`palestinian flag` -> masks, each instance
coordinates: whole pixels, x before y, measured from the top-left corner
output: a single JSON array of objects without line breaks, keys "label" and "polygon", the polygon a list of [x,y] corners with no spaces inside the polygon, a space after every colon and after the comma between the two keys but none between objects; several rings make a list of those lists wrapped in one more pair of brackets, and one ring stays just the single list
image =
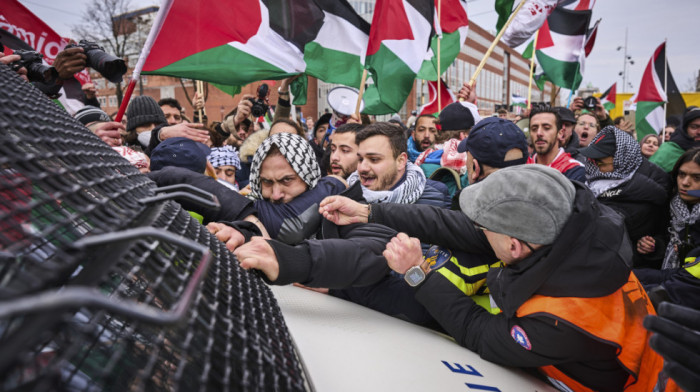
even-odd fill
[{"label": "palestinian flag", "polygon": [[584,46],[585,53],[585,57],[588,57],[592,51],[597,36],[597,32],[599,24],[601,19],[596,21],[594,26],[588,30],[586,34],[586,38]]},{"label": "palestinian flag", "polygon": [[[467,4],[466,0],[442,0],[441,3],[440,21],[437,16],[438,14],[436,7],[434,13],[435,19],[434,24],[434,28],[436,35],[433,35],[430,42],[430,47],[427,52],[425,59],[418,74],[418,78],[433,81],[437,81],[438,75],[442,75],[449,66],[453,63],[466,39],[468,30]],[[440,39],[440,72],[437,72],[437,47],[438,39]]]},{"label": "palestinian flag", "polygon": [[434,4],[432,0],[377,0],[372,21],[365,65],[372,77],[373,83],[367,87],[364,97],[366,106],[362,113],[371,114],[385,114],[399,112],[410,92],[417,74],[422,66],[423,58],[422,54],[427,52],[431,37],[433,22]]},{"label": "palestinian flag", "polygon": [[427,84],[429,92],[429,102],[421,107],[419,116],[426,115],[438,115],[442,109],[443,109],[448,105],[456,101],[456,98],[452,91],[448,89],[444,81],[441,79],[440,88],[440,105],[443,106],[438,108],[437,81],[427,81]]},{"label": "palestinian flag", "polygon": [[359,88],[364,67],[364,63],[370,32],[370,24],[357,14],[346,0],[315,0],[323,12],[323,23],[314,40],[306,44],[304,48],[304,59],[306,63],[306,73],[326,82]]},{"label": "palestinian flag", "polygon": [[360,19],[345,0],[300,0],[292,3],[282,0],[266,0],[248,1],[245,6],[233,7],[230,3],[211,0],[193,1],[173,0],[170,6],[163,7],[160,12],[166,12],[162,28],[157,34],[152,48],[143,68],[143,73],[195,79],[230,86],[238,86],[265,79],[280,79],[304,72],[328,82],[359,86],[363,68],[362,62],[369,25]]},{"label": "palestinian flag", "polygon": [[547,19],[540,29],[536,46],[536,56],[539,64],[546,75],[555,85],[575,91],[581,83],[584,69],[585,50],[584,49],[585,39],[592,11],[588,10],[580,11],[575,11],[560,7],[557,7]]},{"label": "palestinian flag", "polygon": [[514,106],[525,108],[527,107],[527,98],[514,94],[512,94],[511,97],[511,104]]},{"label": "palestinian flag", "polygon": [[534,49],[534,40],[532,40],[528,45],[524,51],[522,53],[523,58],[527,59],[531,59],[533,55]]},{"label": "palestinian flag", "polygon": [[[665,41],[657,48],[644,71],[638,92],[631,100],[636,103],[636,126],[637,136],[639,140],[648,134],[654,133],[658,134],[664,129],[665,121],[663,104],[668,101],[666,115],[675,115],[682,114],[685,109],[685,103],[678,89],[672,76],[666,60],[665,47]],[[664,80],[667,84],[664,89]]]},{"label": "palestinian flag", "polygon": [[600,100],[606,110],[611,111],[616,105],[616,83],[615,83],[601,95]]},{"label": "palestinian flag", "polygon": [[[519,46],[525,42],[541,27],[548,16],[557,6],[562,0],[527,0],[505,31],[501,39],[503,43],[512,48]],[[495,4],[496,10],[499,15],[496,28],[500,31],[512,13],[519,4],[521,0],[496,0]]]}]

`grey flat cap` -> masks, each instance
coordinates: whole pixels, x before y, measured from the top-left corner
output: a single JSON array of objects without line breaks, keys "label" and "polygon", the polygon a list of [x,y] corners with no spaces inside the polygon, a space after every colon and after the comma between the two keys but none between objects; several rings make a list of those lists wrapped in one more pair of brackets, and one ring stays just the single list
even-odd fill
[{"label": "grey flat cap", "polygon": [[510,167],[498,170],[479,183],[466,187],[459,197],[460,209],[473,221],[493,232],[504,234],[530,243],[547,245],[553,243],[571,215],[575,196],[575,189],[572,183],[562,174],[556,170],[540,164],[530,164]]}]

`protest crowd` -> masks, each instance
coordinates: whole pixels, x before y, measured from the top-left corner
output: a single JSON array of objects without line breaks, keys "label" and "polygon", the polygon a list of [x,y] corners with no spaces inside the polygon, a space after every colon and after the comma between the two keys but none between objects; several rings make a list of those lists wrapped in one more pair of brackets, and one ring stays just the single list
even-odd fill
[{"label": "protest crowd", "polygon": [[[599,98],[591,108],[576,96],[568,107],[535,104],[517,116],[506,110],[491,117],[479,114],[475,85],[466,81],[456,95],[459,100],[444,107],[439,113],[419,115],[405,122],[398,116],[384,123],[365,115],[329,113],[303,121],[290,117],[292,77],[281,81],[272,121],[266,129],[252,113],[257,97],[241,94],[234,110],[215,122],[200,113],[205,101],[199,93],[193,98],[194,118],[188,120],[181,102],[168,98],[158,101],[146,95],[133,97],[120,121],[101,110],[93,91],[84,90],[83,107],[73,117],[160,186],[187,184],[216,195],[222,207],[216,214],[192,214],[235,255],[242,268],[256,270],[269,285],[295,284],[368,307],[386,314],[445,333],[486,360],[510,367],[533,368],[561,390],[634,391],[677,390],[676,381],[688,390],[697,390],[697,368],[699,338],[690,335],[687,348],[669,338],[669,329],[700,327],[700,284],[700,107],[688,107],[675,126],[669,124],[669,140],[650,134],[637,141],[633,123],[612,119]],[[53,64],[54,83],[86,68],[86,57],[81,46],[61,50]],[[694,324],[676,325],[678,313],[694,316]],[[9,67],[21,58],[15,54],[0,58],[3,67]],[[661,307],[669,318],[653,317]],[[684,352],[669,357],[669,346]],[[15,71],[27,80],[25,67]]]}]

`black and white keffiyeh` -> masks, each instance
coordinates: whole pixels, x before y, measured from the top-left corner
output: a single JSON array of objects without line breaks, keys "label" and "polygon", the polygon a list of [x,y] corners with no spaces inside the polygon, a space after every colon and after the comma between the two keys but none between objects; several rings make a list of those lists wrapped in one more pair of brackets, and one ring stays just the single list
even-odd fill
[{"label": "black and white keffiyeh", "polygon": [[220,147],[212,147],[210,155],[208,157],[209,161],[215,169],[221,166],[232,166],[240,170],[241,168],[240,160],[238,152],[234,150],[232,146],[226,146]]},{"label": "black and white keffiyeh", "polygon": [[690,211],[687,204],[676,194],[672,199],[670,205],[671,219],[669,231],[670,233],[670,239],[666,249],[662,269],[666,269],[677,268],[681,265],[681,261],[678,256],[677,247],[681,245],[683,240],[680,238],[680,234],[684,232],[688,226],[691,226],[700,220],[700,203],[696,203]]},{"label": "black and white keffiyeh", "polygon": [[[408,162],[406,168],[406,180],[393,190],[379,191],[370,190],[362,186],[363,196],[368,203],[393,203],[410,204],[414,203],[420,198],[424,191],[425,185],[427,180],[424,173],[420,167],[412,163]],[[360,179],[357,171],[349,176],[347,180],[350,187]]]},{"label": "black and white keffiyeh", "polygon": [[588,159],[585,166],[587,179],[586,184],[589,187],[596,197],[606,191],[617,187],[625,183],[630,180],[642,163],[643,159],[639,143],[631,136],[627,133],[613,126],[607,126],[592,139],[591,144],[595,144],[597,140],[605,136],[609,137],[614,136],[616,143],[616,150],[613,159],[613,166],[614,170],[611,172],[601,172],[593,160]]},{"label": "black and white keffiyeh", "polygon": [[260,176],[261,166],[269,151],[273,145],[277,147],[299,177],[308,185],[310,189],[316,186],[321,176],[321,171],[312,148],[306,140],[299,135],[288,133],[280,133],[269,136],[263,142],[256,151],[251,164],[250,182],[251,192],[251,196],[256,199],[262,199]]}]

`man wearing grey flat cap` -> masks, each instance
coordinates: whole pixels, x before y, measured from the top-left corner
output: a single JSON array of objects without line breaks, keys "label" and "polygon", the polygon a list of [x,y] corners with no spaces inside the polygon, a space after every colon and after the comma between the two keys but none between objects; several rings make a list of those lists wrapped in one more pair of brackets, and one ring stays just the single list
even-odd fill
[{"label": "man wearing grey flat cap", "polygon": [[[631,385],[633,390],[653,390],[663,362],[647,345],[650,334],[642,328],[642,318],[654,312],[646,294],[630,269],[632,251],[622,217],[609,208],[599,203],[584,185],[572,182],[556,170],[542,165],[519,165],[500,169],[478,183],[465,188],[460,197],[460,211],[444,211],[426,206],[412,206],[411,211],[400,205],[384,204],[373,206],[368,221],[392,227],[410,227],[414,232],[398,234],[387,246],[384,255],[393,270],[405,275],[407,284],[414,286],[415,297],[456,341],[490,361],[507,366],[537,368],[554,384],[565,390],[622,390]],[[501,261],[488,271],[487,282],[492,301],[502,312],[493,315],[478,305],[451,281],[450,271],[425,264],[418,240],[408,235],[420,237],[422,241],[453,249],[468,249],[474,253],[495,255]],[[428,222],[423,229],[407,224],[408,219]]]}]

